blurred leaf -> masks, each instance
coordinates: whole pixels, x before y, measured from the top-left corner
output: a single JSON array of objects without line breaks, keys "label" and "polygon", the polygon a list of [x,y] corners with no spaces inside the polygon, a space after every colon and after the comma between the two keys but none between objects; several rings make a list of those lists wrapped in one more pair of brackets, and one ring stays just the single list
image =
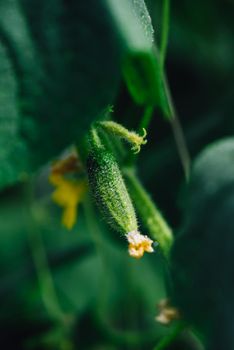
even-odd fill
[{"label": "blurred leaf", "polygon": [[34,1],[33,6],[31,1],[26,0],[18,1],[0,1],[1,18],[0,23],[0,41],[1,83],[0,137],[2,146],[0,157],[1,166],[0,177],[0,188],[16,181],[27,173],[35,169],[56,155],[68,145],[80,139],[86,131],[92,120],[98,116],[107,105],[112,102],[117,90],[118,82],[120,77],[119,66],[120,47],[116,43],[108,14],[105,10],[104,5],[93,0],[82,2],[72,1],[68,3],[55,1]]},{"label": "blurred leaf", "polygon": [[[80,210],[79,217],[79,221],[72,232],[68,232],[61,227],[60,220],[60,212],[54,213],[49,206],[45,207],[45,203],[34,203],[34,210],[37,214],[36,221],[33,227],[31,214],[26,205],[24,193],[22,191],[16,195],[4,197],[4,205],[0,204],[0,230],[1,234],[0,239],[0,269],[1,279],[0,294],[2,306],[1,317],[4,319],[9,312],[9,306],[13,301],[17,303],[17,300],[21,298],[23,294],[28,296],[26,303],[32,302],[37,304],[40,297],[38,292],[36,298],[31,298],[29,293],[34,293],[33,288],[38,287],[35,265],[32,259],[32,254],[30,247],[28,233],[29,229],[34,231],[37,230],[42,236],[51,270],[56,272],[62,270],[64,266],[72,270],[73,266],[77,266],[94,254],[93,246],[89,236],[87,235],[84,223],[82,210]],[[31,304],[32,308],[36,305]]]},{"label": "blurred leaf", "polygon": [[[0,138],[5,150],[0,153],[1,168],[0,175],[0,187],[10,184],[24,177],[55,156],[68,145],[79,140],[84,134],[93,119],[98,117],[107,105],[111,103],[116,94],[121,74],[120,65],[121,60],[126,59],[128,63],[125,73],[130,89],[138,101],[146,103],[160,102],[163,91],[159,71],[152,55],[152,28],[150,18],[143,0],[132,1],[128,0],[115,1],[111,0],[78,2],[72,1],[65,3],[54,1],[35,1],[33,7],[29,0],[0,1],[1,16],[0,25],[1,94],[0,127]],[[137,88],[130,87],[133,73],[133,82],[137,79]],[[144,90],[149,92],[143,94]]]},{"label": "blurred leaf", "polygon": [[234,137],[217,142],[205,149],[195,161],[187,196],[187,202],[182,233],[177,237],[173,251],[172,258],[173,278],[175,286],[175,301],[185,316],[192,324],[196,325],[202,334],[206,336],[208,344],[217,344],[211,349],[233,349],[234,343],[232,324],[234,308],[233,297],[234,292],[233,267],[234,237],[234,221],[233,217],[234,207]]},{"label": "blurred leaf", "polygon": [[93,255],[86,258],[76,263],[71,264],[67,264],[62,267],[54,273],[54,278],[56,287],[57,287],[62,305],[66,308],[66,310],[74,313],[78,316],[91,306],[96,300],[98,294],[100,279],[101,268],[101,264],[100,260],[97,256]]}]

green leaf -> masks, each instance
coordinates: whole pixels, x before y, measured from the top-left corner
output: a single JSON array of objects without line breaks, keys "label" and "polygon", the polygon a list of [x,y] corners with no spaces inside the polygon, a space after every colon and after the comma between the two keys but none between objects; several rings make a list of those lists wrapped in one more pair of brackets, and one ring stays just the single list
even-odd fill
[{"label": "green leaf", "polygon": [[33,171],[56,155],[69,145],[82,137],[91,123],[113,99],[116,93],[120,76],[120,48],[116,43],[108,14],[103,5],[93,0],[82,2],[71,1],[67,3],[55,1],[35,1],[32,6],[32,2],[27,0],[17,1],[0,2],[1,17],[0,22],[0,59],[1,65],[0,78],[0,137],[2,146],[0,156],[1,169],[0,176],[0,187],[17,181],[26,173]]},{"label": "green leaf", "polygon": [[113,0],[102,0],[108,10],[113,21],[113,26],[115,26],[118,37],[121,42],[123,47],[128,51],[136,52],[143,51],[147,52],[151,49],[153,41],[153,29],[150,17],[146,8],[144,0],[121,0],[117,1]]},{"label": "green leaf", "polygon": [[220,341],[224,349],[233,349],[234,343],[232,328],[234,305],[233,301],[234,287],[233,275],[234,227],[234,221],[233,217],[234,207],[234,137],[218,142],[210,146],[202,152],[195,162],[191,176],[190,184],[188,189],[185,215],[182,230],[175,242],[172,257],[173,275],[175,290],[175,301],[187,319],[196,326],[205,337],[209,345]]}]

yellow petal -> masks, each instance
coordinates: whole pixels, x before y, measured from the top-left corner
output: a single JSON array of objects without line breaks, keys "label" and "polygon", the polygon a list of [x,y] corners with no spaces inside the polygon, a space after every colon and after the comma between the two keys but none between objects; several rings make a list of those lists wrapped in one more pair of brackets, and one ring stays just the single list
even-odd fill
[{"label": "yellow petal", "polygon": [[59,186],[63,181],[63,176],[57,173],[53,173],[53,171],[49,176],[49,182],[55,186]]},{"label": "yellow petal", "polygon": [[62,222],[63,226],[65,226],[68,230],[72,229],[76,222],[77,214],[77,208],[73,206],[69,207],[66,207],[63,211],[62,218]]},{"label": "yellow petal", "polygon": [[74,225],[76,221],[77,217],[77,209],[78,205],[82,200],[87,187],[86,181],[79,181],[74,179],[66,178],[66,175],[70,174],[75,174],[81,171],[82,167],[78,159],[77,154],[71,153],[67,158],[56,161],[53,163],[49,177],[50,183],[56,188],[52,194],[52,198],[54,202],[63,208],[62,219],[62,223],[67,229],[71,229]]}]

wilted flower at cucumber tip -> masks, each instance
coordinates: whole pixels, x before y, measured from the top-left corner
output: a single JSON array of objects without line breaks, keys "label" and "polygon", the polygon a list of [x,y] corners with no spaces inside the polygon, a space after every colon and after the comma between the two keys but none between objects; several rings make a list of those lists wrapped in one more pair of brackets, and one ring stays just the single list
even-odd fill
[{"label": "wilted flower at cucumber tip", "polygon": [[150,253],[154,252],[154,250],[152,246],[153,242],[148,236],[140,234],[137,230],[127,233],[126,237],[129,243],[128,250],[130,256],[138,259],[142,257],[143,256],[145,252]]}]

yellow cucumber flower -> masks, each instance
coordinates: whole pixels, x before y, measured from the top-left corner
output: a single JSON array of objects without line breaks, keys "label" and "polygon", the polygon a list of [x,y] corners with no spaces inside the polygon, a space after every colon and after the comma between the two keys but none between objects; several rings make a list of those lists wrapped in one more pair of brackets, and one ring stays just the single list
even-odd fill
[{"label": "yellow cucumber flower", "polygon": [[62,220],[62,224],[68,229],[72,229],[75,223],[76,223],[78,207],[79,203],[82,201],[84,196],[87,189],[87,184],[86,180],[82,179],[69,178],[65,175],[70,175],[76,172],[81,169],[81,165],[79,164],[76,156],[72,154],[72,155],[65,159],[57,161],[53,164],[51,172],[49,179],[50,183],[56,188],[52,194],[52,198],[54,202],[63,208]]}]

